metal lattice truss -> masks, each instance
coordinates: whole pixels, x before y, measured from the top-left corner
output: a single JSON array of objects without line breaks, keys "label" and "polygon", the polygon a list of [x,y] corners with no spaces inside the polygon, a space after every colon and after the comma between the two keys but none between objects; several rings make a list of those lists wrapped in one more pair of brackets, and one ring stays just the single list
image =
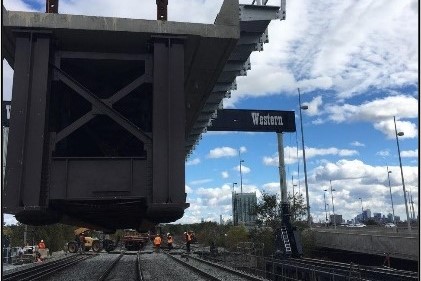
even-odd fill
[{"label": "metal lattice truss", "polygon": [[217,110],[223,108],[223,98],[231,98],[231,91],[237,90],[236,76],[247,76],[247,71],[251,69],[250,56],[253,51],[263,51],[263,43],[268,43],[268,26],[271,20],[278,19],[285,20],[285,0],[281,0],[281,6],[266,6],[267,0],[262,2],[257,0],[257,4],[247,5],[239,5],[240,37],[235,48],[231,54],[211,93],[200,113],[189,135],[186,140],[186,159],[189,157],[202,137],[202,134],[207,132],[207,127],[211,125],[212,119],[217,118]]}]

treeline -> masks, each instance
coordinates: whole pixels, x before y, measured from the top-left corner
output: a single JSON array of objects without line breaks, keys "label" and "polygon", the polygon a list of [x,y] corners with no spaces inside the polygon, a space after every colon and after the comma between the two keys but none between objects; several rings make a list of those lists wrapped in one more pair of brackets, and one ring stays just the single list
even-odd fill
[{"label": "treeline", "polygon": [[26,241],[28,245],[36,245],[41,241],[39,240],[44,240],[45,244],[49,248],[51,252],[62,250],[67,242],[74,240],[74,235],[73,231],[78,227],[61,224],[59,224],[40,226],[26,226],[18,222],[16,225],[8,225],[2,227],[2,243],[4,248],[8,243],[10,247],[21,247],[25,246],[24,242],[24,238],[25,228],[26,227]]}]

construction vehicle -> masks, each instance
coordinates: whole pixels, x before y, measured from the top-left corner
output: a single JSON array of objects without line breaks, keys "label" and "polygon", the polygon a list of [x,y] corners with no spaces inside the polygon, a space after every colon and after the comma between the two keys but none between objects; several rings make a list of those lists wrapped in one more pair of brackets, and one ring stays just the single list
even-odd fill
[{"label": "construction vehicle", "polygon": [[134,251],[142,249],[144,245],[148,242],[149,238],[149,234],[147,233],[140,233],[135,230],[131,229],[124,229],[124,234],[122,238],[122,242],[127,250],[132,251]]},{"label": "construction vehicle", "polygon": [[80,235],[84,235],[84,247],[85,251],[88,251],[92,249],[93,252],[99,252],[101,251],[103,247],[103,243],[100,239],[96,237],[92,237],[92,233],[93,231],[87,228],[77,228],[74,232],[75,236],[75,240],[67,243],[67,248],[70,253],[74,253],[78,252],[80,243],[78,240]]}]

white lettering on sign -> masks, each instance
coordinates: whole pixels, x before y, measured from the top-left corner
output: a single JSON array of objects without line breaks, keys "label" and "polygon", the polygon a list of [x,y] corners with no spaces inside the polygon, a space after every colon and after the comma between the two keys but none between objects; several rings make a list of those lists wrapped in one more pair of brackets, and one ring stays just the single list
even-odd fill
[{"label": "white lettering on sign", "polygon": [[256,125],[265,126],[283,126],[283,123],[282,116],[276,115],[274,116],[269,114],[262,116],[260,116],[260,113],[256,112],[252,112],[251,115],[253,121],[253,125],[258,126]]}]

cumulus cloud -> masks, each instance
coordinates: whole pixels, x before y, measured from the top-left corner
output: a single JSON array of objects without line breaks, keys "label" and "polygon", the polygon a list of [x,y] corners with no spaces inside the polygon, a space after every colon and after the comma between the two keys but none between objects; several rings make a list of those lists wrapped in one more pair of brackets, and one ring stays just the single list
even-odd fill
[{"label": "cumulus cloud", "polygon": [[302,104],[308,106],[308,109],[304,111],[304,112],[310,116],[315,116],[319,114],[319,107],[323,104],[322,97],[323,96],[316,96],[312,101],[305,103]]},{"label": "cumulus cloud", "polygon": [[401,157],[406,158],[418,158],[419,155],[418,150],[418,149],[415,150],[401,151]]},{"label": "cumulus cloud", "polygon": [[194,159],[193,159],[189,161],[186,162],[186,166],[190,166],[197,165],[201,162],[200,158],[196,158]]},{"label": "cumulus cloud", "polygon": [[[332,147],[330,148],[318,148],[306,147],[305,152],[306,150],[306,159],[308,159],[320,156],[335,155],[343,157],[348,157],[358,155],[358,151],[354,150],[344,149],[340,149]],[[284,148],[284,157],[285,164],[291,164],[296,163],[300,158],[301,160],[303,155],[302,150],[298,150],[298,156],[297,153],[297,148],[288,146]],[[270,156],[264,156],[262,161],[264,165],[269,166],[279,166],[279,156],[277,152]]]},{"label": "cumulus cloud", "polygon": [[393,120],[393,116],[396,116],[396,124],[398,131],[404,131],[405,135],[402,138],[413,138],[418,136],[418,130],[416,124],[409,121],[403,121],[400,119],[418,118],[418,101],[414,96],[398,95],[368,101],[360,105],[345,104],[339,105],[330,105],[325,107],[325,111],[328,116],[328,119],[336,123],[353,122],[357,122],[361,121],[373,123],[374,128],[385,134],[389,138],[394,138],[395,134],[395,129]]},{"label": "cumulus cloud", "polygon": [[227,104],[231,107],[243,98],[279,94],[294,95],[298,86],[304,93],[319,90],[332,90],[334,95],[341,99],[346,99],[362,94],[371,89],[376,89],[387,92],[389,89],[407,85],[418,85],[418,11],[412,7],[418,5],[416,0],[390,2],[385,0],[372,0],[355,3],[344,1],[311,1],[300,0],[287,3],[287,21],[273,21],[269,26],[269,43],[264,45],[264,52],[254,52],[251,57],[252,68],[246,77],[237,78],[238,90],[234,92]]},{"label": "cumulus cloud", "polygon": [[[242,174],[247,174],[251,172],[251,169],[248,167],[242,164],[241,166],[241,170]],[[236,166],[232,169],[239,172],[240,172],[240,165]]]},{"label": "cumulus cloud", "polygon": [[355,141],[350,144],[352,146],[361,147],[365,147],[365,144],[361,143],[357,141]]},{"label": "cumulus cloud", "polygon": [[231,157],[238,156],[238,150],[230,147],[220,147],[210,150],[209,155],[208,153],[208,158],[214,158]]},{"label": "cumulus cloud", "polygon": [[[374,166],[366,164],[359,160],[340,160],[335,163],[327,162],[315,168],[309,175],[309,195],[312,213],[316,217],[323,218],[324,212],[323,190],[327,188],[329,196],[330,184],[335,190],[334,195],[335,213],[342,214],[345,218],[350,219],[356,216],[361,208],[359,198],[363,198],[364,209],[369,208],[372,212],[377,212],[387,215],[391,210],[390,198],[387,171],[387,166]],[[400,166],[389,166],[392,194],[395,206],[395,213],[401,216],[401,220],[406,218],[404,205],[400,170]],[[406,188],[413,191],[413,197],[418,196],[418,184],[419,180],[418,167],[404,166],[403,169]],[[414,201],[416,206],[419,201]]]},{"label": "cumulus cloud", "polygon": [[220,173],[222,174],[221,175],[223,179],[225,179],[229,177],[229,175],[228,171],[224,171]]},{"label": "cumulus cloud", "polygon": [[35,12],[36,10],[22,0],[4,0],[3,3],[4,7],[8,10],[18,11]]}]

